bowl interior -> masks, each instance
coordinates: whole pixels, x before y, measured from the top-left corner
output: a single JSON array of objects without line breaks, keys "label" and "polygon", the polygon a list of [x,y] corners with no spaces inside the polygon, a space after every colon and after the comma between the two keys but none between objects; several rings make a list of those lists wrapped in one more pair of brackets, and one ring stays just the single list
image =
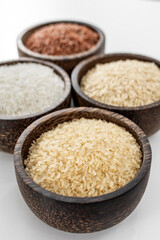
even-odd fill
[{"label": "bowl interior", "polygon": [[93,99],[88,96],[82,91],[80,86],[82,78],[87,72],[97,64],[99,63],[101,64],[113,62],[114,61],[131,59],[129,60],[137,60],[147,62],[154,62],[160,69],[160,63],[158,60],[145,56],[136,54],[124,53],[118,53],[116,54],[104,54],[97,56],[92,57],[78,64],[76,68],[73,70],[71,78],[72,78],[72,82],[74,90],[83,98],[87,101],[99,107],[106,108],[106,107],[111,110],[121,110],[125,109],[126,111],[129,110],[135,110],[141,108],[149,108],[153,106],[154,105],[160,104],[160,100],[150,104],[142,106],[128,107],[123,107],[105,104],[97,101]]},{"label": "bowl interior", "polygon": [[[140,128],[128,119],[118,114],[110,112],[103,110],[91,108],[85,108],[72,108],[59,111],[50,114],[39,119],[31,124],[22,134],[19,139],[15,148],[15,165],[21,176],[26,180],[28,185],[30,183],[33,188],[34,185],[36,189],[40,189],[38,191],[55,199],[63,199],[63,201],[72,202],[78,202],[80,198],[81,201],[88,202],[100,201],[104,199],[104,197],[108,199],[119,195],[127,191],[136,185],[143,177],[146,173],[150,167],[151,157],[151,152],[149,143],[145,135]],[[143,161],[142,166],[139,172],[133,180],[129,183],[120,189],[119,189],[114,192],[100,196],[95,197],[81,198],[70,197],[58,195],[41,188],[40,186],[37,188],[38,185],[31,180],[29,176],[25,172],[24,165],[24,161],[28,154],[29,149],[33,141],[37,139],[41,134],[57,126],[57,124],[74,119],[78,119],[82,117],[93,119],[100,119],[112,122],[124,128],[128,131],[135,137],[141,148]]]}]

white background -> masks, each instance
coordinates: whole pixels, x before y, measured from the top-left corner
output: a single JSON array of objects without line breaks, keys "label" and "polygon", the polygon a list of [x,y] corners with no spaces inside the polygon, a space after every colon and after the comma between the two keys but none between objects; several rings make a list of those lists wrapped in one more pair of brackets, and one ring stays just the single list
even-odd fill
[{"label": "white background", "polygon": [[[131,52],[140,53],[154,57],[160,60],[160,1],[148,0],[79,0],[29,0],[25,1],[21,0],[0,0],[0,61],[17,58],[16,38],[20,31],[29,26],[40,22],[58,19],[73,19],[87,21],[100,27],[105,33],[107,37],[106,52]],[[76,234],[66,233],[52,228],[40,221],[30,210],[26,205],[17,187],[14,171],[12,155],[0,152],[0,239],[5,240],[28,240],[26,239],[42,240],[58,239],[65,240],[80,239],[104,240],[102,239],[125,240],[160,240],[160,177],[160,131],[149,138],[152,147],[153,155],[153,159],[150,180],[144,196],[142,200],[136,209],[126,220],[114,227],[100,232],[89,234]]]}]

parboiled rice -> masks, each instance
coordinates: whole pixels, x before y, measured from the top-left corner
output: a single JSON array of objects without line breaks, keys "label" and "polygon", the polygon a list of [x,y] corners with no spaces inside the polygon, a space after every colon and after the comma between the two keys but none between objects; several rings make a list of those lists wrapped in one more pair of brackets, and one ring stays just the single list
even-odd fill
[{"label": "parboiled rice", "polygon": [[140,147],[133,136],[123,128],[113,123],[102,120],[90,119],[81,118],[59,124],[56,128],[44,133],[31,145],[27,159],[25,161],[26,171],[33,180],[42,187],[52,192],[67,196],[82,197],[88,197],[102,195],[117,190],[132,180],[136,175],[141,167],[142,159],[142,155]]},{"label": "parboiled rice", "polygon": [[81,84],[81,88],[83,92],[91,98],[98,101],[106,104],[125,107],[140,106],[149,104],[154,102],[160,100],[160,70],[156,64],[151,62],[146,62],[135,60],[123,60],[102,64],[97,64],[94,68],[90,69],[82,79]]},{"label": "parboiled rice", "polygon": [[4,65],[0,66],[0,115],[11,116],[20,116],[35,113],[43,110],[52,106],[56,104],[58,100],[62,95],[64,91],[64,83],[60,76],[55,73],[52,68],[40,64],[32,63],[17,63],[17,64],[6,66],[8,65]]}]

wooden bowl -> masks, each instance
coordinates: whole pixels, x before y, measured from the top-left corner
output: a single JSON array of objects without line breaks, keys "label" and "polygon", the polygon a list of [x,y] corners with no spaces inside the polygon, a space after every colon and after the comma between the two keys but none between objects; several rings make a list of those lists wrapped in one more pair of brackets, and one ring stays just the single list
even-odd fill
[{"label": "wooden bowl", "polygon": [[[82,22],[69,20],[70,21],[64,20],[59,20],[61,21],[56,21],[48,22],[36,25],[31,27],[20,33],[17,39],[17,43],[18,51],[20,57],[30,57],[49,61],[55,63],[60,66],[64,69],[70,74],[73,68],[81,61],[91,56],[96,55],[102,53],[104,53],[105,43],[105,37],[103,32],[98,28],[90,24]],[[25,45],[26,41],[31,34],[36,30],[44,26],[46,26],[51,24],[55,24],[58,23],[73,23],[87,26],[99,34],[99,40],[98,42],[94,47],[87,51],[80,53],[71,55],[63,56],[53,56],[41,54],[35,52],[28,49]]]},{"label": "wooden bowl", "polygon": [[160,61],[156,60],[152,58],[140,55],[135,54],[123,53],[119,53],[117,54],[109,54],[92,57],[84,61],[77,65],[77,66],[72,73],[72,77],[71,75],[73,90],[73,95],[75,106],[97,107],[100,108],[110,110],[121,114],[125,116],[133,121],[144,131],[147,136],[151,135],[160,129],[160,100],[148,105],[133,107],[122,107],[110,105],[105,104],[94,100],[88,96],[82,91],[80,87],[80,83],[82,78],[87,72],[87,71],[93,67],[98,63],[108,63],[113,61],[130,59],[134,59],[147,62],[154,62],[160,69]]},{"label": "wooden bowl", "polygon": [[[71,108],[58,111],[50,114],[39,119],[30,125],[21,135],[15,147],[14,158],[15,169],[17,180],[22,196],[31,210],[42,220],[51,226],[65,231],[72,232],[82,233],[98,231],[112,226],[120,222],[128,216],[135,208],[141,199],[145,190],[149,176],[151,161],[151,148],[146,136],[140,128],[133,122],[121,115],[101,109],[80,107],[82,108]],[[60,123],[74,119],[81,118],[81,117],[93,119],[101,119],[112,122],[123,127],[135,137],[141,148],[143,161],[142,166],[139,172],[133,180],[123,187],[111,193],[94,197],[71,197],[59,195],[46,190],[37,185],[27,174],[24,167],[24,160],[26,159],[31,143],[39,137],[43,133],[51,129]]]},{"label": "wooden bowl", "polygon": [[57,110],[65,108],[70,106],[71,94],[71,86],[70,79],[66,72],[63,69],[56,65],[42,61],[29,58],[22,58],[18,60],[14,60],[0,63],[0,66],[5,65],[12,65],[18,63],[38,63],[52,68],[57,74],[61,76],[65,84],[65,88],[63,96],[60,98],[56,105],[51,106],[41,111],[34,114],[27,115],[21,116],[7,116],[9,117],[4,116],[0,116],[0,149],[1,151],[5,151],[11,153],[13,152],[16,142],[18,138],[22,132],[27,126],[40,117]]}]

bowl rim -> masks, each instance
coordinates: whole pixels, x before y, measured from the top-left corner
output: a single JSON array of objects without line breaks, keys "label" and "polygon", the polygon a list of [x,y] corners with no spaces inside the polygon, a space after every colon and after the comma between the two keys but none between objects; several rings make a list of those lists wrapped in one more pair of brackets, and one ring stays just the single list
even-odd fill
[{"label": "bowl rim", "polygon": [[55,71],[62,79],[64,81],[65,87],[63,94],[56,104],[46,108],[38,112],[32,114],[28,114],[19,116],[8,116],[2,115],[0,116],[0,120],[21,120],[31,118],[36,118],[42,115],[49,113],[60,106],[68,97],[71,93],[71,82],[69,76],[64,69],[63,69],[59,66],[55,64],[50,62],[44,61],[37,59],[25,57],[22,58],[0,62],[0,66],[7,65],[13,65],[19,63],[34,63],[43,65],[49,67]]},{"label": "bowl rim", "polygon": [[[82,91],[78,81],[79,79],[79,74],[81,70],[89,64],[96,61],[113,57],[119,57],[119,59],[120,61],[121,59],[121,57],[127,57],[133,59],[142,61],[153,62],[160,68],[160,61],[158,60],[144,55],[131,53],[127,53],[122,52],[124,53],[116,53],[102,54],[95,56],[89,58],[80,62],[73,70],[71,76],[72,87],[77,94],[78,95],[83,99],[91,104],[94,104],[96,108],[97,107],[113,111],[139,111],[153,108],[154,107],[160,106],[160,100],[156,101],[152,103],[140,106],[124,107],[113,105],[102,103],[91,98]],[[118,60],[117,60],[113,60],[109,62],[118,61]],[[92,68],[88,68],[88,70],[90,69]],[[96,65],[98,63],[97,61]]]},{"label": "bowl rim", "polygon": [[[103,44],[105,40],[105,36],[102,30],[98,27],[87,22],[80,21],[76,20],[67,20],[63,19],[61,20],[55,20],[51,21],[43,22],[40,23],[29,27],[20,33],[17,38],[17,46],[19,50],[20,50],[27,55],[32,57],[34,58],[38,58],[43,60],[54,61],[66,61],[71,60],[80,59],[85,57],[86,58],[92,55],[100,49]],[[40,54],[33,51],[32,51],[26,47],[22,40],[25,35],[26,34],[30,31],[34,31],[34,29],[37,29],[51,24],[55,24],[57,23],[70,23],[87,26],[88,27],[98,33],[99,37],[99,39],[97,43],[90,49],[86,51],[74,54],[68,55],[54,55]]]},{"label": "bowl rim", "polygon": [[[150,144],[144,132],[133,122],[127,118],[122,115],[109,111],[97,108],[83,107],[77,108],[69,108],[57,111],[50,114],[44,116],[35,121],[25,129],[19,138],[16,144],[14,151],[14,162],[15,170],[18,174],[24,183],[29,186],[32,190],[37,192],[37,193],[54,200],[67,203],[84,204],[95,203],[104,201],[112,199],[124,194],[136,186],[143,179],[150,169],[152,156]],[[26,172],[24,166],[22,156],[22,149],[24,144],[25,146],[25,141],[27,137],[35,128],[44,124],[50,119],[54,119],[54,117],[62,117],[67,115],[65,114],[72,114],[77,112],[79,113],[83,112],[91,114],[93,113],[100,114],[107,116],[118,119],[119,125],[124,124],[132,130],[141,143],[142,144],[143,160],[142,165],[138,173],[129,183],[125,185],[121,188],[113,192],[98,196],[92,197],[74,197],[66,196],[54,193],[47,190],[43,188],[33,181]]]}]

